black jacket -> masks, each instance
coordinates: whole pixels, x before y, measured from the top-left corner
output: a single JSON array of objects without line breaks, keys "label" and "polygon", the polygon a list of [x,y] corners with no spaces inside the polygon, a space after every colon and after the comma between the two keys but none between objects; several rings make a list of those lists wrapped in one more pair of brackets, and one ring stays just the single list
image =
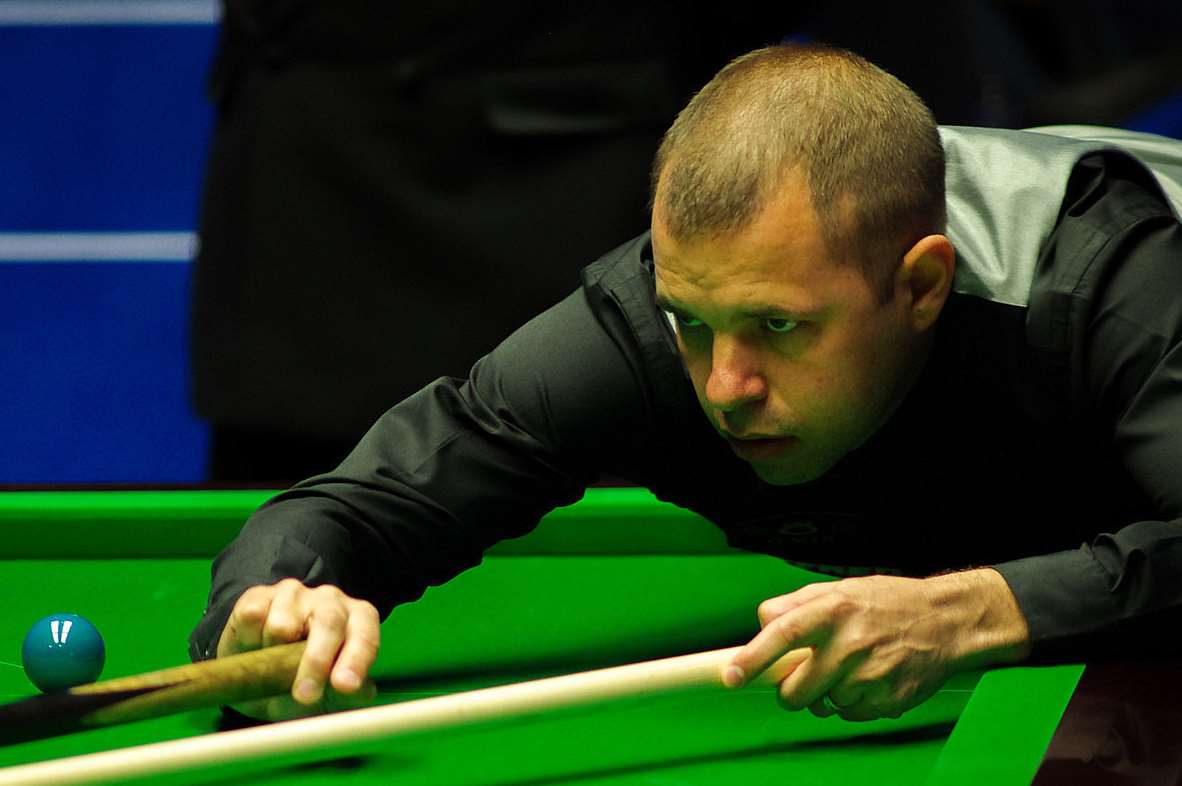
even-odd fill
[{"label": "black jacket", "polygon": [[[935,346],[925,373],[890,422],[822,479],[796,488],[766,486],[714,433],[698,408],[666,318],[654,305],[649,241],[642,235],[585,269],[582,288],[523,327],[475,365],[468,380],[442,378],[386,412],[337,471],[302,483],[266,505],[215,563],[209,610],[192,637],[192,657],[208,657],[233,602],[245,587],[291,575],[311,583],[329,582],[374,602],[382,613],[475,564],[489,544],[525,533],[551,508],[577,500],[586,486],[604,473],[631,480],[716,522],[733,544],[834,573],[894,572],[919,576],[946,569],[995,565],[1008,582],[1030,624],[1036,659],[1079,658],[1159,647],[1161,617],[1178,623],[1182,609],[1182,227],[1148,173],[1122,155],[1097,152],[1072,165],[1022,303],[1005,303],[982,294],[973,259],[961,259],[963,278],[977,282],[951,297],[938,323]],[[919,484],[926,502],[916,508],[909,492]]]}]

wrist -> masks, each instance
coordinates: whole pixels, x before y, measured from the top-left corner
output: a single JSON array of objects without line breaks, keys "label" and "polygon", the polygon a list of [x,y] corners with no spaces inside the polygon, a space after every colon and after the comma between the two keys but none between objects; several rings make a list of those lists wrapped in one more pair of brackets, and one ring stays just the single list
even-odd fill
[{"label": "wrist", "polygon": [[935,603],[951,613],[956,633],[953,637],[951,659],[960,671],[1019,662],[1028,656],[1030,648],[1029,627],[1013,593],[1000,573],[990,567],[936,576],[930,579],[936,592]]}]

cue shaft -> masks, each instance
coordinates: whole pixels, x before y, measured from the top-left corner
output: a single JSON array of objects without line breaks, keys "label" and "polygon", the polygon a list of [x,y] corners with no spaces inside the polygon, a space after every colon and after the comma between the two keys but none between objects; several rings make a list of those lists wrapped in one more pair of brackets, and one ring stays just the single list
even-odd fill
[{"label": "cue shaft", "polygon": [[[178,740],[0,769],[0,786],[67,786],[152,777],[182,771],[283,756],[283,761],[312,758],[315,751],[342,746],[350,747],[397,735],[529,715],[624,698],[649,696],[682,689],[714,687],[723,691],[721,671],[741,648],[735,647],[400,703],[373,707]],[[774,686],[812,653],[804,647],[788,653],[753,681],[754,685]]]}]

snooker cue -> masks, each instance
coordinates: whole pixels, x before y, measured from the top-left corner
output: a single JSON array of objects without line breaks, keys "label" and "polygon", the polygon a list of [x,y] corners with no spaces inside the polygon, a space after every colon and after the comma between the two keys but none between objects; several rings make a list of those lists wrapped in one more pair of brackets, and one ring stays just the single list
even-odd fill
[{"label": "snooker cue", "polygon": [[[276,756],[308,759],[316,751],[339,746],[353,746],[397,735],[531,715],[624,698],[651,696],[670,691],[693,688],[716,688],[723,691],[722,672],[741,647],[722,649],[386,705],[357,709],[256,727],[0,769],[0,786],[68,786],[154,777],[190,769],[254,761]],[[774,686],[812,653],[803,647],[789,652],[751,683],[767,687]]]},{"label": "snooker cue", "polygon": [[97,682],[0,706],[0,746],[87,729],[144,719],[205,707],[225,705],[280,695],[290,690],[306,641],[300,641],[139,675]]}]

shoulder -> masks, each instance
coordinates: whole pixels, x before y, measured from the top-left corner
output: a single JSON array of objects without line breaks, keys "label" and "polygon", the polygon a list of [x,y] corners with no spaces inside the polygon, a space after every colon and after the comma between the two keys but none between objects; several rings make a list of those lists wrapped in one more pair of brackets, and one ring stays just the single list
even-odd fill
[{"label": "shoulder", "polygon": [[[1073,168],[1055,225],[1044,241],[1029,300],[1032,308],[1048,307],[1056,298],[1078,315],[1074,320],[1055,319],[1062,327],[1092,315],[1100,302],[1109,300],[1117,288],[1136,278],[1146,283],[1156,278],[1163,286],[1174,283],[1180,231],[1178,218],[1151,174],[1135,161],[1108,151],[1097,151],[1081,159]],[[1142,284],[1134,289],[1145,289],[1144,296],[1151,296],[1153,287]]]},{"label": "shoulder", "polygon": [[1182,336],[1182,226],[1151,178],[1139,167],[1122,158],[1102,153],[1084,158],[1074,171],[1058,224],[1046,243],[1031,292],[1026,328],[1030,343],[1046,352],[1050,367],[1059,369],[1057,388],[1067,391],[1079,411],[1104,412],[1110,421],[1118,417]]},{"label": "shoulder", "polygon": [[[960,262],[955,285],[958,292],[1012,305],[1027,306],[1036,269],[1045,256],[1050,238],[1061,231],[1065,215],[1079,201],[1082,190],[1105,197],[1109,209],[1130,198],[1124,194],[1106,194],[1093,188],[1093,176],[1139,178],[1150,201],[1170,212],[1174,191],[1182,195],[1182,142],[1151,135],[1103,128],[1073,126],[1018,130],[954,127],[940,129],[947,159],[948,234],[957,249]],[[1098,170],[1084,166],[1089,161],[1102,163]]]},{"label": "shoulder", "polygon": [[650,396],[663,403],[683,400],[688,381],[670,324],[656,304],[650,236],[647,232],[606,254],[584,270],[582,278],[587,301],[604,329],[636,360]]}]

